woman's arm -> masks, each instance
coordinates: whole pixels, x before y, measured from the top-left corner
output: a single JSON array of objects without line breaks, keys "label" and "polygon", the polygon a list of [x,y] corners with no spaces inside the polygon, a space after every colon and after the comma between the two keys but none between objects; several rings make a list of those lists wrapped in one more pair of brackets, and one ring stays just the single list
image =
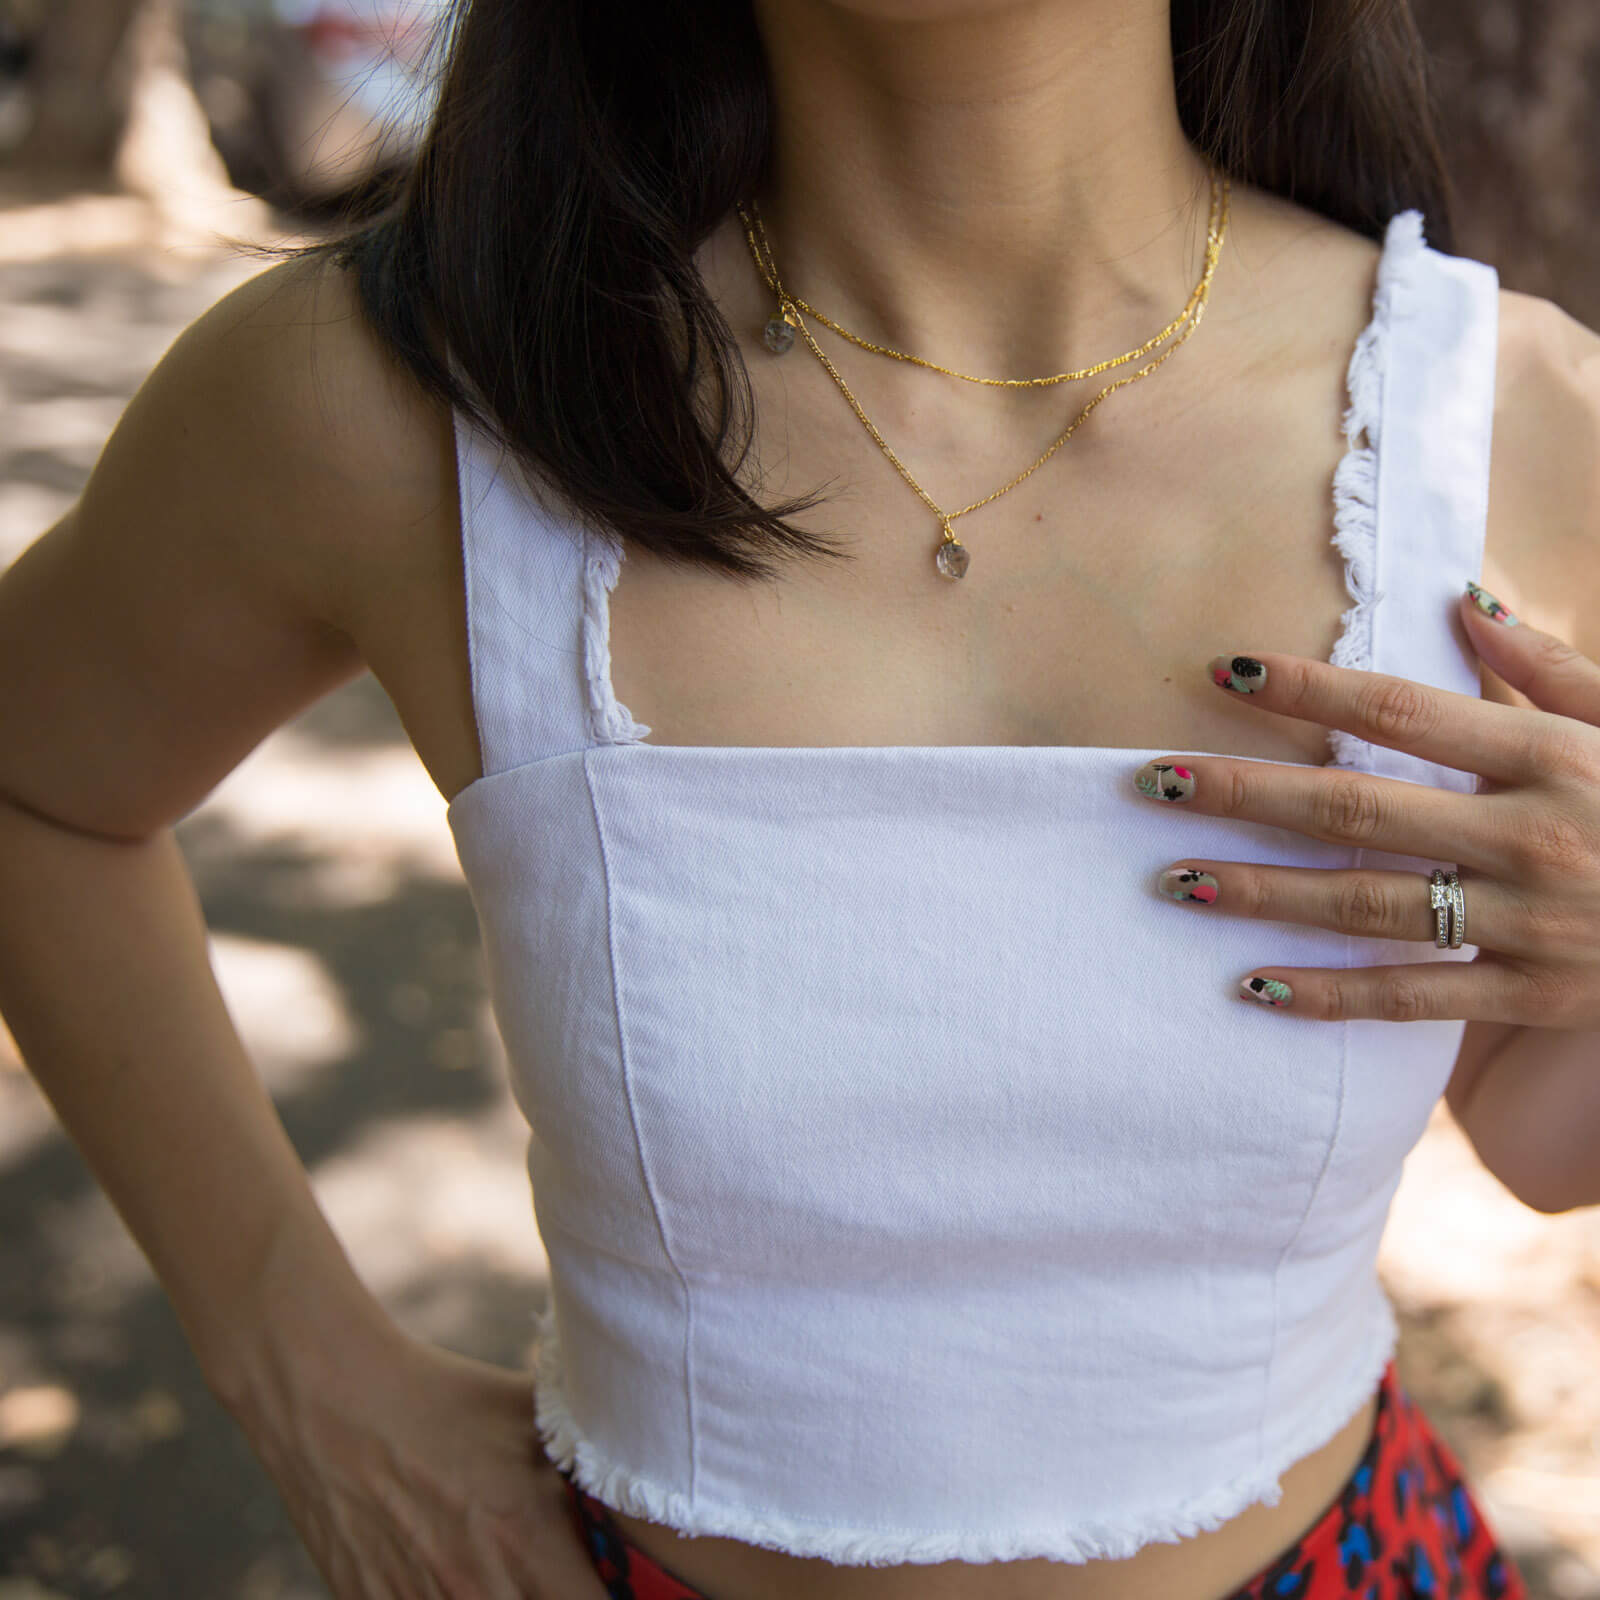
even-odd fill
[{"label": "woman's arm", "polygon": [[[394,1324],[352,1270],[230,1020],[208,964],[205,922],[170,828],[270,730],[373,660],[415,653],[418,597],[448,616],[456,522],[451,425],[367,335],[346,279],[299,260],[267,271],[220,302],[183,334],[131,401],[76,506],[0,579],[0,1005],[31,1071],[161,1279],[209,1381],[274,1479],[303,1541],[338,1600],[382,1594],[484,1593],[604,1600],[603,1588],[571,1526],[561,1476],[537,1445],[527,1377],[431,1347]],[[425,632],[413,720],[429,725],[441,773],[471,763],[475,741],[455,702],[435,719],[429,692],[452,677]]]},{"label": "woman's arm", "polygon": [[1600,1204],[1600,1032],[1521,1027],[1511,1029],[1453,1112],[1486,1167],[1531,1208],[1550,1215]]},{"label": "woman's arm", "polygon": [[[1600,661],[1600,336],[1545,299],[1507,291],[1502,294],[1492,491],[1493,522],[1515,541],[1499,565],[1492,539],[1483,581],[1519,615],[1558,635],[1581,654]],[[1454,1118],[1487,1168],[1526,1205],[1551,1213],[1600,1204],[1600,1036],[1588,1032],[1469,1021],[1445,1097]],[[1523,680],[1493,675],[1484,684],[1496,699],[1527,706]]]},{"label": "woman's arm", "polygon": [[415,526],[414,481],[394,467],[429,426],[357,326],[328,272],[295,261],[264,273],[221,301],[181,336],[130,402],[75,507],[0,578],[0,1007],[29,1068],[161,1279],[217,1394],[231,1406],[293,1364],[330,1360],[389,1325],[346,1261],[230,1020],[209,966],[203,918],[170,827],[275,726],[363,668],[355,646],[337,625],[342,594],[387,529]]},{"label": "woman's arm", "polygon": [[133,842],[82,834],[0,800],[0,1005],[29,1069],[161,1280],[214,1393],[235,1415],[280,1402],[293,1382],[335,1378],[311,1368],[358,1358],[364,1341],[390,1331],[384,1313],[360,1283],[316,1203],[301,1165],[228,1017],[208,963],[204,918],[170,830]]}]

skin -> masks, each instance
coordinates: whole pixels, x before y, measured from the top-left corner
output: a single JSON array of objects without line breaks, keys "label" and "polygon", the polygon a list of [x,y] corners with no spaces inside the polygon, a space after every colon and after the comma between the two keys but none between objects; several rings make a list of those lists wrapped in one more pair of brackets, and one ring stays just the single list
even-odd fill
[{"label": "skin", "polygon": [[[1322,763],[1326,725],[1217,692],[1204,667],[1219,651],[1324,661],[1349,601],[1328,535],[1347,354],[1370,315],[1376,245],[1298,207],[1238,185],[1228,242],[1202,328],[1159,373],[1118,393],[1041,473],[958,527],[974,565],[960,586],[933,573],[937,525],[888,465],[803,348],[775,361],[758,344],[770,305],[732,220],[706,241],[700,264],[748,356],[761,424],[752,469],[774,497],[832,480],[836,491],[803,520],[846,535],[854,561],[792,569],[775,585],[740,584],[630,551],[612,601],[613,683],[657,744],[1073,744]],[[76,507],[0,580],[0,683],[1,770],[0,797],[65,832],[106,841],[149,841],[190,809],[269,731],[366,667],[380,678],[441,795],[453,796],[481,774],[470,692],[450,418],[412,388],[360,322],[349,287],[330,270],[293,263],[262,273],[184,333],[130,404]],[[762,204],[786,278],[848,327],[970,371],[1009,375],[1086,363],[1138,344],[1177,313],[1198,273],[1205,212],[1203,167],[1177,131],[1161,6],[1117,0],[979,6],[916,0],[851,7],[769,0],[757,9],[774,61],[777,162]],[[1318,1518],[1362,1453],[1372,1406],[1285,1475],[1278,1507],[1254,1506],[1221,1529],[1118,1562],[842,1568],[618,1517],[629,1537],[709,1595],[894,1600],[1213,1600],[1243,1582]],[[1594,437],[1600,432],[1600,339],[1543,301],[1503,294],[1486,585],[1521,617],[1600,655]],[[862,403],[933,494],[956,506],[990,491],[1045,445],[1093,390],[988,391],[855,352],[840,358]],[[1471,1023],[1448,1099],[1458,1116],[1514,1024]],[[1507,1186],[1533,1194],[1532,1161],[1467,1130]],[[1531,705],[1486,666],[1486,698]]]}]

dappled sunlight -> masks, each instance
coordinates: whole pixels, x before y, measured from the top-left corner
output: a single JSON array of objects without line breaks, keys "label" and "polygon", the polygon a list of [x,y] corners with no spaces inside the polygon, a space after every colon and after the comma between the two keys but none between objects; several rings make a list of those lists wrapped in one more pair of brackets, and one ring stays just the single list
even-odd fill
[{"label": "dappled sunlight", "polygon": [[1552,1596],[1589,1598],[1600,1570],[1600,1207],[1548,1217],[1521,1204],[1489,1173],[1441,1102],[1406,1165],[1379,1256],[1380,1273],[1401,1315],[1403,1378],[1464,1462],[1486,1513],[1513,1554]]},{"label": "dappled sunlight", "polygon": [[270,1092],[277,1094],[301,1084],[306,1073],[334,1065],[357,1047],[356,1026],[340,990],[317,957],[310,951],[229,934],[213,934],[210,941],[211,961],[228,1008]]},{"label": "dappled sunlight", "polygon": [[[268,263],[240,256],[143,248],[143,203],[112,195],[70,195],[39,203],[7,206],[0,191],[0,564],[7,564],[69,509],[128,398],[188,321],[235,286],[264,270]],[[78,240],[75,249],[104,254],[57,255],[61,240]]]},{"label": "dappled sunlight", "polygon": [[58,1384],[18,1385],[0,1395],[0,1447],[34,1455],[54,1454],[79,1423],[80,1409],[76,1396],[68,1389]]},{"label": "dappled sunlight", "polygon": [[547,1276],[547,1261],[532,1224],[527,1180],[522,1164],[528,1128],[515,1111],[496,1107],[474,1118],[428,1114],[373,1125],[333,1157],[318,1164],[311,1175],[316,1193],[363,1279],[385,1302],[398,1301],[416,1281],[418,1261],[470,1263],[487,1273],[510,1273],[541,1284]]},{"label": "dappled sunlight", "polygon": [[454,845],[445,820],[446,804],[409,745],[336,751],[288,726],[271,735],[215,789],[190,820],[220,818],[229,826],[233,847],[287,844],[294,847],[314,846],[319,857],[302,889],[312,901],[331,907],[369,905],[387,900],[406,879],[424,876],[443,882],[461,882]]}]

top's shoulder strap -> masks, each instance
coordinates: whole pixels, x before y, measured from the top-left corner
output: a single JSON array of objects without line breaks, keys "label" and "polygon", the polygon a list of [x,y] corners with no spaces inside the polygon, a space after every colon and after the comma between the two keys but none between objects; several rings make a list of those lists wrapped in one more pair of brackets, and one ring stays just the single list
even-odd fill
[{"label": "top's shoulder strap", "polygon": [[[1479,662],[1456,612],[1465,583],[1481,576],[1487,518],[1498,343],[1499,288],[1497,271],[1486,263],[1441,253],[1424,244],[1420,212],[1400,213],[1389,225],[1365,378],[1350,385],[1354,409],[1371,445],[1374,483],[1369,660],[1369,669],[1469,695],[1480,695]],[[1363,746],[1362,764],[1377,772],[1471,793],[1476,777],[1378,746]]]},{"label": "top's shoulder strap", "polygon": [[474,708],[485,776],[552,755],[635,737],[638,725],[620,726],[609,704],[603,601],[616,572],[615,542],[596,538],[536,488],[515,458],[495,445],[458,409],[455,422],[467,622]]}]

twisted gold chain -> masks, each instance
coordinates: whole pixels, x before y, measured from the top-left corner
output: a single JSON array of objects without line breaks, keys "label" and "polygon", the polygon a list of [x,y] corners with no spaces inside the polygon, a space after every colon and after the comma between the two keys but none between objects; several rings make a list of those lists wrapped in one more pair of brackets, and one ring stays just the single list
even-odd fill
[{"label": "twisted gold chain", "polygon": [[[952,528],[953,521],[989,504],[1019,485],[1048,461],[1100,404],[1113,392],[1152,373],[1182,345],[1200,324],[1208,300],[1211,280],[1226,232],[1229,214],[1229,181],[1223,177],[1219,205],[1214,207],[1208,230],[1207,263],[1187,324],[1164,352],[1132,374],[1113,381],[1100,390],[1034,462],[994,492],[957,510],[947,511],[939,506],[909,471],[867,415],[836,367],[817,343],[799,310],[800,302],[783,290],[774,258],[771,262],[771,285],[784,308],[784,321],[796,330],[833,381],[855,415],[900,476],[941,523],[941,541],[935,553],[935,567],[946,579],[964,578],[971,556]],[[1132,358],[1125,357],[1086,371],[1085,376]]]},{"label": "twisted gold chain", "polygon": [[1014,388],[1043,387],[1090,377],[1134,360],[1160,345],[1189,320],[1208,291],[1222,243],[1218,227],[1226,181],[1215,166],[1209,166],[1210,201],[1206,252],[1202,272],[1182,312],[1162,330],[1136,349],[1081,369],[1039,377],[1015,379],[975,376],[861,337],[836,322],[798,296],[783,290],[778,279],[775,260],[758,207],[753,199],[748,211],[741,203],[737,208],[754,261],[768,288],[778,296],[780,303],[778,315],[791,329],[799,326],[789,311],[802,312],[840,336],[866,350],[979,385]]}]

